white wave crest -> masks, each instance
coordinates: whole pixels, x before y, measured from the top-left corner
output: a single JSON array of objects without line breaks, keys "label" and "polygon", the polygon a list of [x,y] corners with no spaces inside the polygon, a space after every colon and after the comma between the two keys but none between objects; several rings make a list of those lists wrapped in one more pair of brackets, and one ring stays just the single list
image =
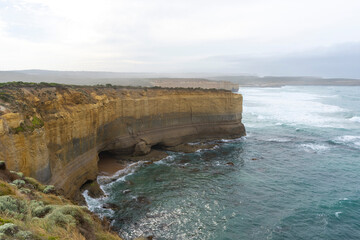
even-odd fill
[{"label": "white wave crest", "polygon": [[284,124],[291,125],[306,125],[318,127],[338,127],[342,128],[346,126],[346,121],[342,115],[337,113],[345,112],[349,112],[349,110],[333,104],[324,103],[323,98],[334,97],[330,95],[307,93],[297,88],[276,88],[272,89],[264,88],[262,89],[247,89],[243,91],[244,101],[244,122],[248,122],[262,127],[269,125],[280,125]]},{"label": "white wave crest", "polygon": [[328,149],[329,149],[329,147],[324,145],[318,144],[309,143],[307,144],[302,144],[300,145],[305,151],[310,152],[317,152],[324,151]]},{"label": "white wave crest", "polygon": [[356,116],[355,116],[351,118],[350,117],[349,121],[354,122],[360,122],[360,117]]},{"label": "white wave crest", "polygon": [[97,180],[98,181],[100,185],[102,185],[110,183],[114,181],[124,181],[126,177],[134,173],[144,162],[145,161],[139,161],[128,165],[127,167],[116,172],[114,175],[110,176],[99,176]]},{"label": "white wave crest", "polygon": [[273,142],[279,142],[280,143],[289,142],[292,140],[288,138],[268,138],[270,139],[266,139],[266,141]]},{"label": "white wave crest", "polygon": [[156,161],[153,163],[159,165],[162,164],[169,165],[169,163],[167,162],[174,160],[174,156],[169,155],[169,156],[166,157],[158,161]]},{"label": "white wave crest", "polygon": [[218,142],[224,143],[237,142],[237,141],[246,140],[247,137],[249,137],[249,133],[247,136],[239,137],[241,138],[231,139],[222,139]]},{"label": "white wave crest", "polygon": [[357,136],[346,135],[338,137],[333,140],[335,143],[347,145],[353,147],[360,147],[360,136]]},{"label": "white wave crest", "polygon": [[105,201],[107,198],[107,196],[105,196],[98,198],[93,198],[89,196],[88,191],[89,190],[85,190],[82,194],[85,200],[87,206],[90,211],[95,213],[100,216],[100,218],[106,217],[110,217],[114,214],[114,210],[113,210],[109,208],[104,208],[103,205]]}]

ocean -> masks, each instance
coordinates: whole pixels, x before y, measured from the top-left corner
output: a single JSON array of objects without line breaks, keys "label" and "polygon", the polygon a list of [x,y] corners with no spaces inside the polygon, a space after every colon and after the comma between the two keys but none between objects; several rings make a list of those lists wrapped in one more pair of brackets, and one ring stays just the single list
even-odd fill
[{"label": "ocean", "polygon": [[153,236],[153,239],[319,239],[360,239],[360,87],[316,86],[279,87],[277,88],[241,88],[239,92],[244,96],[243,122],[247,131],[247,137],[232,140],[224,139],[218,141],[216,147],[190,154],[169,152],[169,157],[153,164],[135,163],[117,173],[117,181],[111,181],[104,176],[98,179],[108,196],[96,200],[83,193],[90,210],[111,220],[113,227],[125,240],[140,236]]}]

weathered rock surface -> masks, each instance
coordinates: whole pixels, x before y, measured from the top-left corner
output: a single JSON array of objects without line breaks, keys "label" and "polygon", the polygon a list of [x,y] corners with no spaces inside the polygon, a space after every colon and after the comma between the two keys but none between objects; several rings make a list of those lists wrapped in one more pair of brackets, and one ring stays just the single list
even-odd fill
[{"label": "weathered rock surface", "polygon": [[149,153],[150,153],[151,149],[151,145],[146,143],[145,141],[141,141],[139,142],[135,145],[134,154],[132,155],[136,156],[140,156],[145,155]]},{"label": "weathered rock surface", "polygon": [[245,135],[245,129],[241,122],[242,110],[242,96],[227,91],[205,90],[170,89],[137,89],[89,87],[58,87],[34,87],[0,88],[0,94],[8,97],[0,100],[0,161],[5,161],[8,169],[22,172],[27,176],[33,177],[44,183],[54,185],[66,195],[70,197],[74,196],[82,184],[89,180],[95,179],[98,173],[98,155],[100,151],[113,150],[126,154],[139,155],[147,154],[153,145],[169,147],[192,141],[220,138],[233,138]]}]

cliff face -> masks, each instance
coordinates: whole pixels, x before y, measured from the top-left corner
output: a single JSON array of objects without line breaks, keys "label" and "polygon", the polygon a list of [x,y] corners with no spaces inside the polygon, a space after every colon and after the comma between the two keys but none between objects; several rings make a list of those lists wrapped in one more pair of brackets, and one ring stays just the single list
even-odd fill
[{"label": "cliff face", "polygon": [[204,90],[138,89],[122,89],[87,87],[73,87],[40,87],[0,88],[0,160],[5,160],[9,169],[22,172],[26,175],[37,179],[44,183],[51,184],[63,190],[65,195],[72,197],[78,190],[80,186],[88,180],[95,179],[98,171],[97,165],[99,151],[112,150],[140,155],[146,154],[153,145],[168,146],[175,146],[184,142],[203,139],[239,137],[245,135],[245,129],[241,122],[242,108],[242,96],[225,91]]}]

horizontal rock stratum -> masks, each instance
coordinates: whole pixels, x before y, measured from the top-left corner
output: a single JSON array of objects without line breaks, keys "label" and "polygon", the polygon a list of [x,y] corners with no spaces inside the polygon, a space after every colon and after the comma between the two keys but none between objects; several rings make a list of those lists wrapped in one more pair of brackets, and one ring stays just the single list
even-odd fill
[{"label": "horizontal rock stratum", "polygon": [[47,184],[53,184],[67,196],[72,197],[85,182],[96,178],[98,171],[98,155],[101,151],[114,150],[128,154],[140,155],[149,152],[152,146],[175,146],[186,142],[219,138],[233,138],[245,135],[245,129],[241,122],[242,112],[242,95],[223,90],[207,90],[139,88],[99,87],[51,85],[47,84],[39,85],[20,84],[20,86],[6,86],[0,87],[0,160],[4,160],[9,169],[22,172]]}]

